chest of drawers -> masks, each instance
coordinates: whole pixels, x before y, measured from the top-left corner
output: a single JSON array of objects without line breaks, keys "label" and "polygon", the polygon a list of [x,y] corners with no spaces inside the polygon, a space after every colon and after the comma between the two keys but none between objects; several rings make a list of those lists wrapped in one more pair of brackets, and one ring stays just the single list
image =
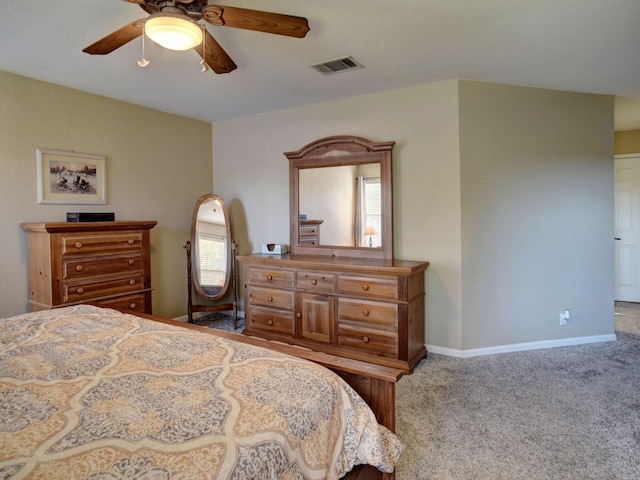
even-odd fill
[{"label": "chest of drawers", "polygon": [[320,226],[323,222],[323,220],[299,220],[299,243],[304,244],[316,245],[320,244]]},{"label": "chest of drawers", "polygon": [[245,304],[245,334],[298,345],[315,350],[402,369],[408,372],[426,355],[424,336],[424,312],[425,302],[424,273],[429,263],[421,262],[390,260],[353,259],[318,256],[284,255],[280,256],[252,255],[237,257],[242,266]]},{"label": "chest of drawers", "polygon": [[27,232],[29,267],[29,306],[32,311],[83,303],[87,303],[111,308],[132,310],[152,314],[150,254],[150,230],[156,225],[156,221],[64,223],[25,223],[20,226]]}]

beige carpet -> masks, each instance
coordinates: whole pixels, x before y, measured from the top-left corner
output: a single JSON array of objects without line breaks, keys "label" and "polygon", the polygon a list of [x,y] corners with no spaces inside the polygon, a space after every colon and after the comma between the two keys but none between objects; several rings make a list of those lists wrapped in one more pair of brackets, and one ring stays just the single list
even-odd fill
[{"label": "beige carpet", "polygon": [[513,480],[562,479],[625,480],[640,479],[640,304],[616,304],[616,331],[619,341],[461,359],[432,354],[418,365],[413,375],[404,377],[397,387],[397,433],[407,445],[397,470],[397,480]]}]

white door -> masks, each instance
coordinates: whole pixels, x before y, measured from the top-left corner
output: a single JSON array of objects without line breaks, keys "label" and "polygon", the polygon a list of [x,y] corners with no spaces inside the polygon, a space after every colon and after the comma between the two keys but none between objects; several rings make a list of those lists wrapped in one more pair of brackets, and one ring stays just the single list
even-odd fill
[{"label": "white door", "polygon": [[640,154],[615,156],[614,168],[615,174],[615,229],[614,236],[615,258],[615,299],[619,301],[640,302]]}]

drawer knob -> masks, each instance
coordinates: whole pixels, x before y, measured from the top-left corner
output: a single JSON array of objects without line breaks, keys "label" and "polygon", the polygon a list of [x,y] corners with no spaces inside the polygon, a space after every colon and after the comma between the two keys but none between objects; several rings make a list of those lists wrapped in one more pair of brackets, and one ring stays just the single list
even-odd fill
[{"label": "drawer knob", "polygon": [[82,248],[83,245],[82,242],[76,242],[75,245],[76,248],[78,249]]},{"label": "drawer knob", "polygon": [[76,293],[81,295],[82,294],[84,293],[84,289],[81,287],[79,287],[76,291]]},{"label": "drawer knob", "polygon": [[268,299],[269,302],[273,302],[273,300],[274,300],[272,296],[269,296]]},{"label": "drawer knob", "polygon": [[267,280],[269,280],[269,281],[273,279],[273,276],[269,274],[269,275],[266,276]]},{"label": "drawer knob", "polygon": [[364,291],[368,291],[370,287],[369,286],[368,284],[364,284],[363,283],[362,288]]},{"label": "drawer knob", "polygon": [[133,279],[132,278],[129,282],[129,283],[131,286],[135,285],[136,281]]},{"label": "drawer knob", "polygon": [[127,243],[130,245],[133,245],[135,241],[132,239],[128,239]]},{"label": "drawer knob", "polygon": [[135,261],[133,259],[129,259],[128,262],[129,265],[134,265]]},{"label": "drawer knob", "polygon": [[369,338],[365,336],[366,337],[363,337],[362,341],[365,343],[369,343]]},{"label": "drawer knob", "polygon": [[81,272],[83,269],[83,265],[80,264],[75,267],[75,268],[77,272]]},{"label": "drawer knob", "polygon": [[268,325],[272,326],[274,323],[273,319],[269,319],[268,321]]},{"label": "drawer knob", "polygon": [[317,285],[317,283],[318,283],[316,279],[313,279],[311,282],[312,285]]},{"label": "drawer knob", "polygon": [[370,310],[364,309],[362,311],[363,316],[369,316],[370,312],[368,311]]},{"label": "drawer knob", "polygon": [[136,303],[131,303],[129,307],[131,308],[129,309],[133,309],[132,310],[136,308]]}]

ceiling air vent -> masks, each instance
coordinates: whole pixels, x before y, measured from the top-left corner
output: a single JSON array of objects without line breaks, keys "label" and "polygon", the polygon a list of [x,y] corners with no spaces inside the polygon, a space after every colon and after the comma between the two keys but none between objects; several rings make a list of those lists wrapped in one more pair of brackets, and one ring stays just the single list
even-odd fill
[{"label": "ceiling air vent", "polygon": [[325,75],[330,75],[347,71],[352,70],[363,68],[363,66],[356,61],[353,57],[349,56],[350,57],[346,57],[312,65],[310,67],[314,69]]}]

